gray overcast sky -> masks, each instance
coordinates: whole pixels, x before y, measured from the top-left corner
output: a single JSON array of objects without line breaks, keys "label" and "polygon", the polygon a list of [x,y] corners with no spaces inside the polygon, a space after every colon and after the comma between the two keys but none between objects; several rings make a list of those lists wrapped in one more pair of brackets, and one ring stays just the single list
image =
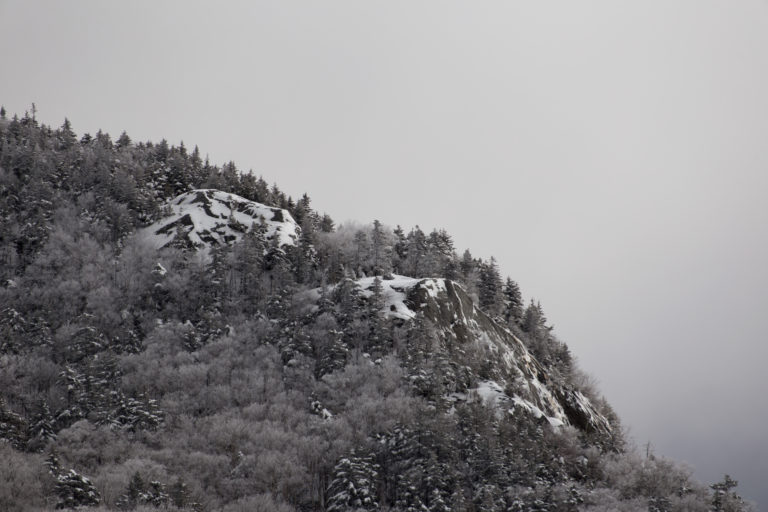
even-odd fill
[{"label": "gray overcast sky", "polygon": [[296,196],[308,191],[316,207],[337,219],[447,228],[461,250],[468,246],[476,256],[496,256],[504,272],[520,283],[525,296],[540,299],[550,320],[613,404],[639,444],[651,441],[657,452],[693,463],[700,478],[712,483],[727,471],[740,481],[741,492],[768,508],[768,491],[761,489],[768,470],[766,371],[768,313],[768,6],[764,0],[494,1],[158,2],[0,0],[0,104],[21,115],[35,101],[41,121],[58,127],[67,115],[79,134],[105,129],[116,137],[124,129],[136,140],[196,143],[216,164],[232,160]]}]

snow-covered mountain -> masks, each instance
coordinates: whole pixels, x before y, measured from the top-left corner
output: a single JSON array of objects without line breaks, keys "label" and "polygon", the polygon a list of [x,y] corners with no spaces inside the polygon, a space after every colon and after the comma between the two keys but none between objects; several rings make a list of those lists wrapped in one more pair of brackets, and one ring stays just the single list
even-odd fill
[{"label": "snow-covered mountain", "polygon": [[[585,430],[610,435],[611,425],[582,393],[563,384],[560,379],[553,379],[514,334],[481,311],[462,287],[450,280],[439,278],[418,279],[395,275],[382,279],[382,306],[385,316],[404,322],[413,321],[420,314],[434,329],[440,341],[432,348],[451,358],[449,347],[458,347],[461,353],[484,354],[491,363],[482,378],[474,379],[474,388],[457,387],[448,398],[454,401],[465,401],[479,398],[498,406],[500,411],[512,414],[525,411],[537,418],[545,418],[552,426],[573,425]],[[280,246],[296,246],[300,229],[288,211],[263,205],[233,194],[209,189],[190,191],[175,198],[166,205],[170,214],[142,231],[157,249],[173,243],[181,236],[184,244],[203,250],[236,242],[255,224],[263,224],[267,240],[275,239]],[[373,295],[374,276],[355,281],[364,297]]]},{"label": "snow-covered mountain", "polygon": [[[566,345],[553,336],[538,302],[523,308],[522,293],[511,278],[504,282],[495,261],[457,254],[447,231],[391,230],[375,220],[372,226],[333,226],[333,219],[312,209],[309,195],[296,202],[263,179],[200,163],[196,154],[161,143],[134,143],[124,132],[115,144],[104,132],[78,140],[67,121],[55,130],[27,115],[0,124],[0,213],[0,297],[0,461],[0,511],[69,509],[95,505],[100,511],[129,509],[318,511],[467,511],[750,510],[734,490],[737,482],[729,476],[711,486],[694,481],[688,468],[626,442],[614,411],[583,379]],[[207,182],[286,209],[272,208],[218,190],[192,190],[166,203],[169,187],[204,187]],[[507,321],[485,314],[504,311]],[[159,221],[146,228],[147,217]]]},{"label": "snow-covered mountain", "polygon": [[142,233],[154,247],[159,248],[172,244],[179,236],[183,237],[186,245],[190,245],[201,249],[230,244],[238,240],[256,224],[263,224],[266,231],[265,235],[268,241],[276,237],[279,246],[296,246],[301,229],[287,210],[267,206],[233,194],[211,189],[200,189],[181,194],[167,203],[168,216],[143,229]]},{"label": "snow-covered mountain", "polygon": [[[501,412],[515,414],[524,411],[538,418],[545,418],[551,426],[572,425],[583,430],[611,436],[612,428],[610,423],[595,407],[585,395],[549,375],[545,369],[531,354],[520,339],[477,307],[464,289],[452,280],[439,278],[416,279],[402,276],[390,276],[382,280],[381,302],[385,316],[406,322],[415,320],[419,314],[435,329],[439,341],[433,348],[449,358],[471,351],[475,354],[486,354],[489,362],[487,373],[470,388],[452,393],[448,399],[455,401],[465,401],[479,398],[498,407]],[[373,296],[374,276],[355,281],[366,298]]]}]

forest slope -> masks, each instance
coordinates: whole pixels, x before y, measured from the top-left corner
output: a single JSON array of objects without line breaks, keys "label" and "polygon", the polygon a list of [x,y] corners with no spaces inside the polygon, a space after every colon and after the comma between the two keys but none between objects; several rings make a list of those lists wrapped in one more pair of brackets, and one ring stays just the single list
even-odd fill
[{"label": "forest slope", "polygon": [[650,453],[640,456],[625,444],[618,419],[576,366],[566,345],[555,337],[539,302],[524,303],[516,282],[502,278],[494,261],[457,253],[448,232],[383,226],[337,227],[331,218],[314,210],[307,194],[297,200],[230,163],[219,168],[200,158],[200,151],[158,143],[135,143],[125,132],[115,141],[105,133],[76,137],[68,121],[55,130],[28,116],[10,119],[0,112],[0,470],[0,510],[17,511],[86,507],[98,510],[292,511],[391,510],[405,511],[582,510],[745,510],[728,478],[710,489],[692,480],[688,469]]}]

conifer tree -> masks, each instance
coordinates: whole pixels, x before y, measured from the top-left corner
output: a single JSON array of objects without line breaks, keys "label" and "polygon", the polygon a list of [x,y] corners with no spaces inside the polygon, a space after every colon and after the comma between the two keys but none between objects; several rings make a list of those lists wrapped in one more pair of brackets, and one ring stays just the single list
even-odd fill
[{"label": "conifer tree", "polygon": [[358,274],[364,271],[364,267],[366,266],[369,256],[369,252],[370,248],[367,234],[362,230],[360,230],[355,233],[354,239],[355,247],[355,260],[354,262],[355,270]]},{"label": "conifer tree", "polygon": [[36,451],[42,450],[43,446],[49,441],[55,440],[57,436],[53,425],[54,421],[51,411],[46,401],[43,401],[41,404],[37,413],[30,424],[29,433],[29,447]]},{"label": "conifer tree", "polygon": [[49,453],[44,464],[45,464],[51,474],[52,475],[57,478],[61,473],[62,469],[57,451],[53,447]]},{"label": "conifer tree", "polygon": [[182,509],[190,505],[189,492],[188,487],[181,477],[178,477],[174,483],[170,488],[168,493],[171,503],[176,507]]},{"label": "conifer tree", "polygon": [[481,266],[480,273],[480,281],[478,287],[479,300],[481,308],[493,316],[498,315],[500,311],[502,292],[502,283],[495,258],[492,256],[489,262]]},{"label": "conifer tree", "polygon": [[148,486],[147,492],[146,503],[158,508],[162,507],[167,508],[167,505],[170,499],[169,494],[166,492],[165,485],[158,481],[151,481]]},{"label": "conifer tree", "polygon": [[67,150],[74,147],[77,142],[77,139],[70,122],[66,117],[64,123],[58,131],[58,139],[59,145],[62,150]]},{"label": "conifer tree", "polygon": [[334,222],[332,218],[328,214],[324,214],[319,222],[318,228],[321,232],[326,233],[330,233],[334,231]]},{"label": "conifer tree", "polygon": [[409,233],[406,240],[406,257],[403,266],[403,273],[412,277],[429,277],[431,270],[428,266],[427,255],[428,251],[426,234],[417,225]]},{"label": "conifer tree", "polygon": [[542,339],[547,336],[551,329],[547,325],[547,320],[540,302],[531,299],[529,304],[526,309],[523,316],[522,329],[531,336],[538,339]]},{"label": "conifer tree", "polygon": [[7,406],[3,398],[0,396],[0,441],[5,441],[18,450],[22,450],[26,446],[27,440],[27,424],[21,416],[11,411]]},{"label": "conifer tree", "polygon": [[477,270],[478,262],[472,257],[471,253],[467,248],[458,261],[459,278],[466,291],[472,295],[477,294],[478,286],[478,274]]},{"label": "conifer tree", "polygon": [[508,325],[518,325],[522,321],[523,315],[523,305],[522,296],[518,284],[509,278],[507,278],[503,291],[504,299],[504,318]]},{"label": "conifer tree", "polygon": [[376,350],[380,352],[384,350],[383,344],[385,336],[384,321],[382,312],[384,305],[383,285],[381,280],[377,275],[374,279],[370,289],[371,293],[367,300],[367,310],[366,315],[369,325],[369,334],[366,346],[367,350],[372,351]]},{"label": "conifer tree", "polygon": [[332,480],[328,490],[329,499],[326,508],[327,512],[345,512],[349,510],[375,510],[379,508],[379,504],[377,500],[376,484],[378,469],[371,457],[361,457],[353,456],[341,458],[334,468]]},{"label": "conifer tree", "polygon": [[741,512],[747,510],[743,499],[733,490],[738,486],[738,482],[730,477],[727,473],[721,482],[718,482],[710,486],[712,490],[712,506],[714,512]]},{"label": "conifer tree", "polygon": [[334,329],[327,332],[328,336],[327,342],[324,345],[317,348],[315,358],[316,362],[314,374],[318,379],[325,375],[344,368],[349,356],[349,348],[344,339],[344,332]]},{"label": "conifer tree", "polygon": [[313,275],[316,261],[313,241],[314,233],[314,224],[306,217],[303,222],[298,244],[294,252],[294,267],[296,282],[300,284],[311,282]]},{"label": "conifer tree", "polygon": [[57,509],[75,509],[80,507],[98,505],[100,501],[100,495],[98,491],[88,478],[78,473],[71,468],[68,472],[63,472],[58,475],[55,490],[59,500],[56,506]]},{"label": "conifer tree", "polygon": [[118,139],[117,138],[116,144],[116,148],[119,149],[126,148],[130,146],[132,142],[131,139],[126,132],[127,131],[123,131]]},{"label": "conifer tree", "polygon": [[381,275],[381,274],[388,273],[391,266],[391,263],[385,258],[386,254],[386,239],[384,230],[379,220],[374,220],[373,225],[373,229],[371,233],[371,247],[374,273]]},{"label": "conifer tree", "polygon": [[149,497],[147,491],[147,486],[139,472],[137,470],[133,475],[124,494],[119,497],[117,501],[117,507],[123,510],[132,510],[138,505],[147,502]]}]

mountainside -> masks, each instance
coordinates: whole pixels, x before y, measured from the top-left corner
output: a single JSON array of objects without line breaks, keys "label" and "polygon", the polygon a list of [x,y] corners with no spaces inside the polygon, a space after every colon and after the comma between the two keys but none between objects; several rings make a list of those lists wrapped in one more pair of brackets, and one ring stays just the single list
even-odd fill
[{"label": "mountainside", "polygon": [[169,216],[163,218],[142,230],[152,245],[158,249],[175,243],[200,248],[216,247],[233,243],[241,239],[243,234],[256,226],[263,231],[267,241],[275,238],[278,246],[297,245],[300,229],[288,211],[280,208],[272,208],[230,193],[210,190],[193,190],[180,195],[167,203],[166,207],[169,211]]},{"label": "mountainside", "polygon": [[331,218],[315,211],[307,194],[297,200],[230,163],[220,168],[202,160],[198,149],[132,141],[125,132],[115,141],[102,132],[77,138],[68,121],[55,130],[28,116],[9,119],[0,111],[0,511],[17,512],[66,509],[209,512],[383,510],[417,512],[629,510],[670,511],[748,510],[730,477],[708,487],[692,480],[690,469],[647,451],[640,455],[626,442],[619,419],[576,364],[567,345],[556,336],[539,301],[525,303],[516,281],[502,276],[495,261],[457,252],[447,231],[391,228],[376,220],[364,226],[336,226]]},{"label": "mountainside", "polygon": [[[545,418],[553,426],[574,425],[584,430],[611,436],[612,428],[609,421],[596,410],[587,397],[580,392],[550,377],[542,366],[530,353],[521,340],[504,327],[477,308],[465,290],[458,284],[446,279],[418,279],[401,276],[389,276],[381,280],[383,309],[388,316],[411,321],[420,314],[436,329],[436,342],[431,348],[432,354],[450,355],[453,351],[465,355],[467,351],[484,354],[490,360],[485,372],[486,380],[478,381],[476,387],[466,388],[456,379],[450,399],[463,402],[473,393],[509,414],[530,413],[536,418]],[[374,278],[367,278],[357,281],[358,286],[371,298]]]}]

